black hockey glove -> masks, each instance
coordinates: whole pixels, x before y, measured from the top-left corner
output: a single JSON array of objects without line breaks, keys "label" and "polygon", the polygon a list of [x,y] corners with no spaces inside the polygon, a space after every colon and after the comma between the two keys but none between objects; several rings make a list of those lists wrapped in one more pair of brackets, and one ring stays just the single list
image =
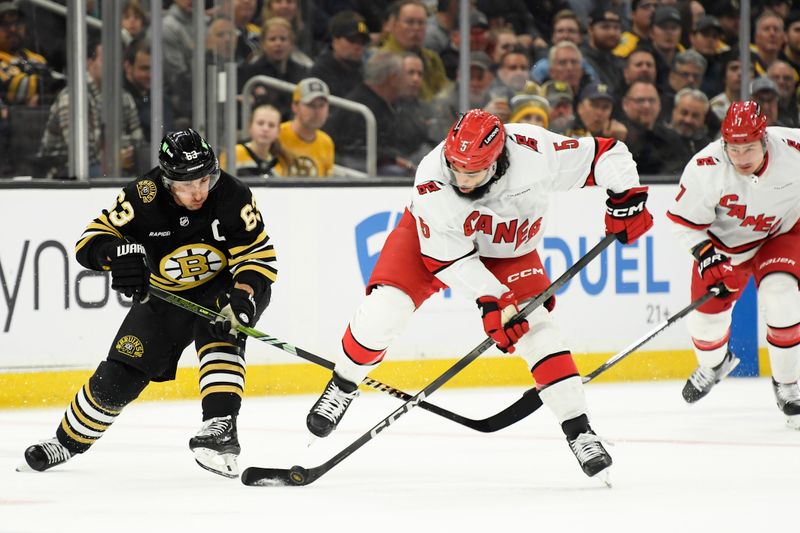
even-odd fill
[{"label": "black hockey glove", "polygon": [[122,240],[118,240],[106,246],[105,253],[108,258],[112,277],[111,288],[139,302],[144,302],[148,296],[149,278],[150,272],[146,262],[146,254],[143,245],[136,243],[130,243]]},{"label": "black hockey glove", "polygon": [[249,327],[253,325],[257,311],[256,303],[253,296],[246,290],[235,287],[231,289],[227,304],[220,311],[221,317],[216,318],[212,323],[211,329],[213,337],[223,340],[230,340],[230,336],[237,336],[236,326],[242,326]]}]

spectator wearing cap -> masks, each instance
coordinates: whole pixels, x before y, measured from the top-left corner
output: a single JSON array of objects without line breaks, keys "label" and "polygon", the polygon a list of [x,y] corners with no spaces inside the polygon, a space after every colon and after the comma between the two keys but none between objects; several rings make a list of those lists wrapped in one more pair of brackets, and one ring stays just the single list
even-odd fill
[{"label": "spectator wearing cap", "polygon": [[45,94],[45,85],[50,79],[50,70],[44,57],[24,47],[27,34],[27,25],[25,17],[17,2],[4,1],[0,3],[0,96],[7,105],[18,105],[35,106],[44,104]]},{"label": "spectator wearing cap", "polygon": [[[402,158],[395,126],[398,119],[394,104],[402,91],[403,69],[401,55],[392,52],[380,51],[372,55],[365,65],[364,80],[346,95],[347,99],[366,105],[373,113],[376,120],[377,131],[378,175],[383,176],[399,176],[411,175],[415,168],[412,163]],[[360,114],[338,108],[333,111],[326,129],[335,143],[337,159],[341,165],[365,172],[366,142],[366,127],[364,119]]]},{"label": "spectator wearing cap", "polygon": [[524,123],[537,125],[546,129],[549,127],[549,119],[550,107],[547,99],[541,96],[533,94],[520,94],[515,96],[511,100],[511,106],[512,110],[509,120],[510,123]]},{"label": "spectator wearing cap", "polygon": [[581,92],[574,122],[571,128],[566,131],[566,135],[574,138],[587,136],[613,138],[625,142],[627,135],[627,128],[620,122],[612,118],[612,115],[615,99],[610,86],[602,83],[593,83],[586,86]]},{"label": "spectator wearing cap", "polygon": [[792,67],[785,61],[777,60],[767,69],[767,77],[773,81],[777,87],[779,96],[778,101],[779,106],[778,119],[784,125],[795,128],[800,126],[800,122],[798,119],[798,107],[796,94],[797,86],[796,74]]},{"label": "spectator wearing cap", "polygon": [[574,94],[579,94],[583,87],[598,80],[592,78],[583,70],[582,65],[583,60],[582,53],[574,43],[567,41],[563,41],[551,47],[549,54],[549,79],[564,82],[568,84]]},{"label": "spectator wearing cap", "polygon": [[[474,10],[470,17],[469,47],[471,51],[481,51],[486,52],[489,47],[489,40],[488,23],[486,17],[481,13]],[[448,80],[455,81],[456,71],[458,67],[460,56],[461,33],[457,26],[450,34],[450,39],[447,45],[439,54],[441,60]]]},{"label": "spectator wearing cap", "polygon": [[664,122],[659,120],[660,100],[655,84],[645,81],[633,81],[622,101],[624,116],[622,121],[628,129],[626,142],[636,163],[640,174],[665,174],[677,176],[683,168],[684,154],[683,145],[677,133],[668,128]]},{"label": "spectator wearing cap", "polygon": [[655,60],[653,52],[647,49],[634,50],[625,60],[626,61],[623,73],[626,91],[633,81],[640,80],[644,80],[655,84],[656,78],[656,71]]},{"label": "spectator wearing cap", "polygon": [[671,5],[659,5],[653,13],[653,23],[651,34],[657,73],[657,86],[666,88],[668,75],[675,56],[684,50],[683,46],[680,44],[682,19],[677,8]]},{"label": "spectator wearing cap", "polygon": [[[478,51],[470,52],[470,78],[468,92],[468,108],[481,108],[496,115],[504,121],[510,116],[510,107],[509,100],[512,95],[506,89],[500,94],[492,94],[491,89],[494,78],[491,68],[491,60],[486,53]],[[440,139],[445,136],[460,113],[459,100],[459,85],[457,81],[449,87],[444,93],[439,95],[433,102],[437,120],[435,131],[435,137]]]},{"label": "spectator wearing cap", "polygon": [[566,130],[572,125],[574,118],[574,93],[568,84],[564,82],[551,80],[545,83],[542,87],[542,93],[548,102],[550,108],[548,129],[556,133],[565,134]]},{"label": "spectator wearing cap", "polygon": [[[458,10],[459,0],[437,0],[436,5],[436,10],[428,19],[423,46],[441,55],[443,51],[450,47],[453,32],[459,30]],[[472,5],[469,14],[470,25],[473,29],[480,28],[488,30],[488,22],[485,16]]]},{"label": "spectator wearing cap", "polygon": [[779,56],[782,51],[786,41],[786,35],[784,29],[784,22],[781,17],[771,12],[765,12],[756,18],[754,25],[753,41],[750,45],[750,51],[754,54],[752,58],[756,76],[765,76],[768,68]]},{"label": "spectator wearing cap", "polygon": [[[571,42],[580,47],[583,42],[583,29],[576,15],[573,11],[565,9],[558,12],[555,17],[553,22],[552,45],[544,57],[539,58],[531,69],[531,79],[537,83],[541,84],[549,78],[550,62],[549,56],[553,46],[563,41]],[[583,71],[589,75],[591,79],[596,80],[597,74],[592,65],[582,58],[582,65]]]},{"label": "spectator wearing cap", "polygon": [[786,35],[786,42],[780,58],[790,64],[794,70],[796,75],[796,79],[800,80],[800,9],[791,12],[785,20],[784,28]]},{"label": "spectator wearing cap", "polygon": [[309,177],[326,177],[332,175],[334,163],[334,142],[328,134],[321,130],[329,117],[329,102],[330,90],[326,83],[318,78],[311,77],[302,80],[296,85],[292,99],[292,108],[293,118],[280,124],[279,140],[281,145],[294,156],[294,160],[289,170],[289,175]]},{"label": "spectator wearing cap", "polygon": [[767,118],[767,126],[786,126],[779,119],[779,91],[776,83],[767,77],[757,77],[751,82],[750,89],[750,100],[757,102],[761,107],[762,112]]},{"label": "spectator wearing cap", "polygon": [[631,3],[631,29],[622,33],[619,44],[614,48],[613,53],[619,57],[626,58],[636,49],[644,48],[648,49],[652,48],[650,40],[653,13],[660,2],[657,0],[633,0]]},{"label": "spectator wearing cap", "polygon": [[430,101],[449,84],[442,61],[437,53],[423,46],[424,39],[427,23],[427,12],[425,4],[417,0],[400,0],[390,6],[389,17],[395,21],[390,25],[389,34],[381,50],[394,53],[411,52],[418,54],[423,59],[424,69],[424,75],[421,99],[425,101]]},{"label": "spectator wearing cap", "polygon": [[[258,75],[264,75],[276,78],[294,84],[298,83],[303,79],[309,77],[309,69],[298,63],[291,58],[291,54],[294,47],[294,34],[290,23],[282,17],[272,17],[264,22],[261,29],[261,55],[254,61],[240,68],[238,78],[240,93],[244,84],[252,77]],[[284,118],[289,118],[291,109],[291,95],[258,85],[254,89],[254,95],[273,105],[280,110]]]},{"label": "spectator wearing cap", "polygon": [[672,113],[668,126],[679,135],[683,143],[685,160],[683,161],[684,165],[688,162],[691,156],[706,146],[712,139],[708,134],[705,119],[709,111],[709,101],[707,97],[702,91],[689,87],[681,89],[675,96]]},{"label": "spectator wearing cap", "polygon": [[[710,111],[721,121],[723,120],[731,103],[740,99],[742,78],[741,71],[741,62],[737,50],[731,50],[721,56],[721,63],[723,78],[724,90],[710,99]],[[752,66],[751,64],[750,76],[752,79]]]},{"label": "spectator wearing cap", "polygon": [[330,46],[319,55],[311,69],[310,75],[324,81],[330,89],[332,95],[343,97],[361,81],[363,76],[363,59],[365,48],[370,39],[369,32],[363,17],[354,11],[342,11],[331,18],[329,24],[329,30],[331,38]]},{"label": "spectator wearing cap", "polygon": [[612,52],[619,43],[621,35],[621,18],[617,13],[603,6],[599,6],[591,12],[588,30],[588,41],[581,49],[584,59],[592,65],[597,74],[598,81],[610,88],[611,94],[621,97],[624,89],[624,80],[623,76],[624,60],[617,56]]},{"label": "spectator wearing cap", "polygon": [[419,97],[421,92],[423,75],[423,67],[422,60],[414,53],[404,53],[402,57],[403,74],[400,93],[395,103],[395,108],[397,112],[397,121],[395,125],[397,132],[398,147],[402,156],[416,165],[434,147],[440,142],[441,138],[433,134],[438,124],[435,110],[433,104],[429,102],[423,102]]},{"label": "spectator wearing cap", "polygon": [[723,31],[722,41],[732,50],[736,50],[739,43],[739,36],[740,14],[739,0],[716,0],[705,7],[708,14],[716,16],[719,21]]},{"label": "spectator wearing cap", "polygon": [[723,90],[721,55],[730,49],[721,41],[722,29],[717,18],[710,15],[703,15],[698,21],[690,35],[691,49],[701,54],[706,61],[707,65],[700,88],[708,97],[714,96]]},{"label": "spectator wearing cap", "polygon": [[661,97],[661,119],[667,122],[669,122],[674,104],[675,95],[682,89],[686,87],[697,89],[700,87],[707,65],[705,58],[699,52],[692,50],[687,50],[678,54],[674,57],[667,81],[667,85],[661,89],[660,93]]}]

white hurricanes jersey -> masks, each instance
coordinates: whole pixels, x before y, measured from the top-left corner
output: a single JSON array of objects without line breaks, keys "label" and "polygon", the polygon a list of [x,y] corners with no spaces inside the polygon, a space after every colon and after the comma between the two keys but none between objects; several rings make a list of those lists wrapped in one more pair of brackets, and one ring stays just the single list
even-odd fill
[{"label": "white hurricanes jersey", "polygon": [[674,230],[681,242],[689,249],[710,238],[717,250],[730,256],[733,264],[739,264],[753,257],[767,238],[787,232],[797,223],[800,211],[800,129],[768,127],[766,163],[758,175],[744,176],[738,173],[724,152],[722,140],[714,141],[694,156],[687,165],[681,178],[679,192],[667,215],[675,223]]},{"label": "white hurricanes jersey", "polygon": [[[541,240],[546,220],[549,193],[595,185],[618,192],[640,185],[635,163],[625,144],[612,139],[590,138],[573,139],[556,134],[538,126],[523,124],[506,124],[506,145],[509,161],[508,169],[483,197],[475,200],[459,196],[451,184],[445,166],[443,154],[444,143],[439,144],[420,163],[416,175],[411,211],[417,220],[417,229],[423,258],[429,269],[446,284],[471,298],[487,295],[501,296],[507,290],[479,261],[479,257],[502,258],[518,257],[532,252]],[[598,212],[604,212],[605,205],[597,205]]]}]

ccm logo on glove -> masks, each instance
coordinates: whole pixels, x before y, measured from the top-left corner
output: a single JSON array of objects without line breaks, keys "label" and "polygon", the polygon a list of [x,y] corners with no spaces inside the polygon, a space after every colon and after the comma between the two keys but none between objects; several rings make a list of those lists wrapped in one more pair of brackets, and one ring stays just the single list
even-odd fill
[{"label": "ccm logo on glove", "polygon": [[634,242],[651,228],[653,224],[653,218],[645,206],[648,195],[648,187],[635,187],[621,193],[608,192],[607,206],[605,220],[606,234],[614,234],[621,243],[628,244]]}]

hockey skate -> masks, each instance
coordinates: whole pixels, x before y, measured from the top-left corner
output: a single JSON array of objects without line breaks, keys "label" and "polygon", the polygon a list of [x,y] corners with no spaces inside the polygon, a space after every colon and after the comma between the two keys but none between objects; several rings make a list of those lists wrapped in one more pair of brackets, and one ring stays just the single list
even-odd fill
[{"label": "hockey skate", "polygon": [[27,464],[17,467],[17,471],[28,471],[32,470],[41,472],[64,463],[69,460],[72,456],[69,450],[60,443],[55,437],[37,444],[32,445],[25,450],[24,455]]},{"label": "hockey skate", "polygon": [[224,417],[217,417],[206,420],[198,433],[189,440],[189,447],[194,453],[196,461],[202,468],[228,478],[237,478],[239,474],[237,458],[241,450],[238,440],[236,424],[236,420],[234,416],[229,415]]},{"label": "hockey skate", "polygon": [[786,425],[792,429],[800,430],[800,388],[797,382],[786,384],[779,384],[773,378],[772,385],[778,407],[786,417]]},{"label": "hockey skate", "polygon": [[609,468],[612,464],[612,458],[605,449],[600,438],[594,432],[591,428],[589,428],[574,439],[566,438],[570,448],[576,457],[582,469],[587,476],[592,477],[596,476],[608,486],[611,486],[609,474]]},{"label": "hockey skate", "polygon": [[306,420],[308,430],[316,437],[326,437],[335,429],[352,401],[359,393],[357,385],[348,382],[334,373],[333,377],[328,383],[323,393],[311,409]]},{"label": "hockey skate", "polygon": [[740,361],[729,349],[720,364],[712,368],[700,366],[694,371],[687,381],[683,389],[682,393],[684,400],[688,403],[694,403],[708,394],[712,388],[736,368]]}]

